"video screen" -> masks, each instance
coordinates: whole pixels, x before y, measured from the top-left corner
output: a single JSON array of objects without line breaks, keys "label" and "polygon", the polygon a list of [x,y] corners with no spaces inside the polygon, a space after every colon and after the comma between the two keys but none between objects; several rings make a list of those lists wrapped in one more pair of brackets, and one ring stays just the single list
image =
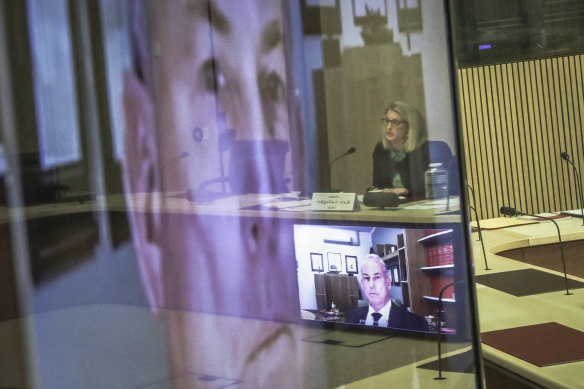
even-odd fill
[{"label": "video screen", "polygon": [[434,333],[456,334],[464,324],[462,314],[457,314],[462,303],[456,299],[456,290],[460,291],[459,295],[464,296],[461,274],[455,265],[458,261],[455,247],[461,231],[455,226],[451,228],[399,228],[374,226],[320,225],[294,224],[294,240],[299,292],[300,317],[304,320]]}]

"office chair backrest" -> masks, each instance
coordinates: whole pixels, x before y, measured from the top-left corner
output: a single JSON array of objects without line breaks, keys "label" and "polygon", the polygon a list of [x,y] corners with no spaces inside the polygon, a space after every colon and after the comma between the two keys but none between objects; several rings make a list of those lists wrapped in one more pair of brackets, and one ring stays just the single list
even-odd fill
[{"label": "office chair backrest", "polygon": [[452,154],[448,144],[442,141],[429,141],[428,143],[430,159],[430,163],[442,163],[443,167],[448,170],[448,195],[460,195],[459,184],[459,166],[458,159]]},{"label": "office chair backrest", "polygon": [[448,166],[447,165],[448,173],[448,194],[456,196],[456,195],[460,195],[460,175],[458,158],[455,156],[453,156]]},{"label": "office chair backrest", "polygon": [[255,193],[283,193],[288,191],[284,174],[286,155],[290,149],[287,141],[279,140],[235,140],[231,149],[229,167],[229,182],[232,192],[236,194]]},{"label": "office chair backrest", "polygon": [[448,144],[442,141],[428,141],[428,145],[430,158],[430,163],[442,163],[444,168],[448,168],[450,162],[452,158],[452,154]]}]

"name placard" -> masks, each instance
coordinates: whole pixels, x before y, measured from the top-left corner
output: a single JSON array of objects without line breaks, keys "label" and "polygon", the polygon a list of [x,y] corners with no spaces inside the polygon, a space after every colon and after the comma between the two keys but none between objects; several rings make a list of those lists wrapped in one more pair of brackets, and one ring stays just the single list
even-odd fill
[{"label": "name placard", "polygon": [[310,210],[315,211],[358,211],[360,208],[356,193],[313,193],[310,208]]}]

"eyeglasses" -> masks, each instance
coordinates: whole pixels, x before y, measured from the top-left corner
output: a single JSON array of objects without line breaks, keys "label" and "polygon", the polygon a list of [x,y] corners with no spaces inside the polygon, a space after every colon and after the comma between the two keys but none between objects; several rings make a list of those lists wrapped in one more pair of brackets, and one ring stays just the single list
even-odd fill
[{"label": "eyeglasses", "polygon": [[403,120],[399,120],[395,119],[391,120],[386,118],[381,118],[381,122],[386,126],[387,126],[390,124],[394,127],[406,122],[408,121]]}]

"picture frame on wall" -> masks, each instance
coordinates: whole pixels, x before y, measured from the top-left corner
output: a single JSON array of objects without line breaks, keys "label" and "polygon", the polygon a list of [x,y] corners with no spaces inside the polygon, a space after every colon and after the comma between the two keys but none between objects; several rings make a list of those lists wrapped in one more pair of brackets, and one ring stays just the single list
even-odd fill
[{"label": "picture frame on wall", "polygon": [[351,256],[347,255],[345,256],[346,268],[346,272],[349,274],[358,274],[358,266],[357,257],[355,256]]},{"label": "picture frame on wall", "polygon": [[341,262],[341,254],[339,253],[328,252],[327,255],[327,271],[330,272],[338,273],[342,271]]},{"label": "picture frame on wall", "polygon": [[339,0],[302,0],[301,5],[303,24],[303,31],[305,35],[338,34],[342,34],[342,26]]},{"label": "picture frame on wall", "polygon": [[394,286],[398,286],[401,284],[401,280],[399,274],[399,265],[395,265],[391,267],[391,273],[392,285]]},{"label": "picture frame on wall", "polygon": [[314,271],[319,272],[319,273],[324,271],[323,260],[323,255],[319,253],[310,253],[311,261],[311,265],[312,271]]},{"label": "picture frame on wall", "polygon": [[370,23],[387,23],[387,8],[385,0],[353,0],[353,16],[355,25],[364,25]]}]

